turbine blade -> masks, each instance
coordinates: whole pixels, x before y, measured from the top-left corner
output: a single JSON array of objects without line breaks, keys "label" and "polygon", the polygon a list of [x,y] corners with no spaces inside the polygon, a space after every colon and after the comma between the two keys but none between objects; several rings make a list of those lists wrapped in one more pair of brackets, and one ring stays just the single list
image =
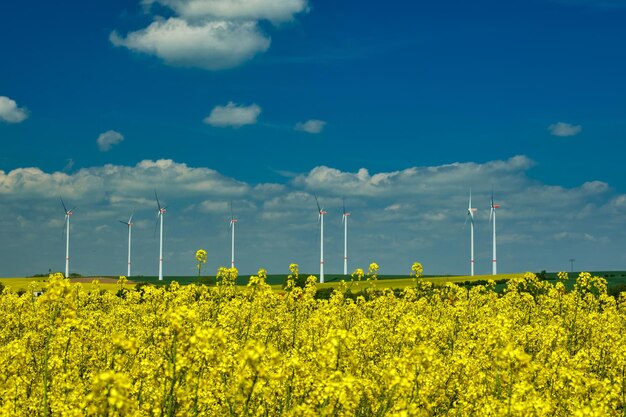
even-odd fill
[{"label": "turbine blade", "polygon": [[132,212],[131,211],[131,216],[129,218],[128,222],[129,224],[132,223],[132,220],[134,216],[134,208]]},{"label": "turbine blade", "polygon": [[128,226],[129,224],[129,223],[125,221],[119,220],[119,222]]},{"label": "turbine blade", "polygon": [[67,210],[66,205],[65,205],[63,200],[61,196],[60,199],[61,202],[65,213],[67,214],[68,211]]},{"label": "turbine blade", "polygon": [[154,237],[156,237],[156,235],[159,223],[159,216],[161,216],[161,214],[159,211],[156,217],[155,227],[154,232]]},{"label": "turbine blade", "polygon": [[154,190],[155,196],[159,210],[161,210],[161,207],[160,202],[158,198],[158,196],[156,190],[155,191]]},{"label": "turbine blade", "polygon": [[314,195],[314,196],[318,210],[318,212],[321,212],[322,210],[318,201],[318,199],[316,195]]},{"label": "turbine blade", "polygon": [[66,225],[69,217],[66,213],[64,221],[62,228],[62,235],[61,233],[62,240],[65,236],[66,230]]}]

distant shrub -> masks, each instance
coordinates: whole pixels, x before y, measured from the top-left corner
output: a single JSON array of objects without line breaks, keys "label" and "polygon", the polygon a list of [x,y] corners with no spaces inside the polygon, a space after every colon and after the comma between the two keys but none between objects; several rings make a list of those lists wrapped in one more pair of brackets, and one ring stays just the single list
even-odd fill
[{"label": "distant shrub", "polygon": [[198,281],[200,285],[214,286],[216,283],[216,279],[215,277],[207,276],[201,276]]},{"label": "distant shrub", "polygon": [[612,286],[608,289],[607,293],[617,299],[619,299],[620,293],[622,292],[626,292],[626,284],[619,284],[621,285]]},{"label": "distant shrub", "polygon": [[333,293],[334,289],[330,287],[326,288],[318,288],[315,294],[315,298],[318,299],[323,299],[325,300],[330,299],[331,294]]}]

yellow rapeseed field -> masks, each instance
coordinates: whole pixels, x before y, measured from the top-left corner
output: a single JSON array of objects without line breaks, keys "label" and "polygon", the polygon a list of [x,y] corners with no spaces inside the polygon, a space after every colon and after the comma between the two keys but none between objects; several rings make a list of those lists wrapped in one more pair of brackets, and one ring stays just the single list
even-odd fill
[{"label": "yellow rapeseed field", "polygon": [[572,292],[567,292],[562,282],[554,284],[538,280],[532,273],[509,280],[504,294],[495,293],[495,283],[466,290],[451,283],[438,287],[418,279],[399,295],[388,289],[377,289],[375,279],[358,283],[364,294],[354,299],[348,297],[351,282],[340,285],[328,301],[315,299],[316,281],[311,276],[305,289],[289,285],[284,293],[274,292],[265,282],[265,271],[251,278],[246,292],[233,285],[236,269],[219,269],[217,287],[172,284],[168,287],[145,286],[139,291],[124,287],[124,277],[120,278],[118,295],[91,285],[72,284],[58,275],[51,276],[41,297],[5,290],[0,299],[0,415],[22,416],[45,415],[74,416],[280,416],[623,416],[626,392],[626,293],[618,301],[606,294],[606,280],[581,273]]}]

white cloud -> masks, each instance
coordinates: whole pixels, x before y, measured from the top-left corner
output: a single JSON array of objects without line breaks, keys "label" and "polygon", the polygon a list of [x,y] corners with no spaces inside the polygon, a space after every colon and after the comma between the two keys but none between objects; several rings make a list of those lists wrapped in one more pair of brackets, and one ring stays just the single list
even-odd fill
[{"label": "white cloud", "polygon": [[455,163],[431,167],[413,167],[398,171],[385,172],[370,174],[368,170],[363,167],[354,173],[346,172],[324,166],[316,167],[307,174],[296,177],[294,183],[314,191],[324,189],[332,189],[339,195],[430,195],[434,194],[443,195],[458,187],[460,183],[467,182],[467,178],[472,178],[472,182],[481,182],[485,184],[491,184],[495,179],[499,182],[507,182],[509,187],[519,185],[519,172],[523,172],[533,166],[535,162],[524,156],[517,156],[504,161],[491,161],[484,164],[470,163]]},{"label": "white cloud", "polygon": [[567,232],[563,231],[563,232],[556,233],[553,237],[553,239],[559,241],[563,240],[582,241],[596,242],[600,239],[588,233],[579,233]]},{"label": "white cloud", "polygon": [[557,122],[559,123],[552,124],[548,127],[548,131],[549,131],[551,135],[562,137],[574,136],[578,134],[582,131],[582,125],[574,125],[567,123],[561,122]]},{"label": "white cloud", "polygon": [[200,210],[205,213],[229,213],[230,207],[228,201],[203,201],[199,206]]},{"label": "white cloud", "polygon": [[143,3],[150,4],[156,2],[169,7],[182,17],[188,20],[207,18],[231,20],[268,20],[275,23],[292,20],[295,14],[308,11],[308,0],[147,0]]},{"label": "white cloud", "polygon": [[179,66],[198,67],[210,70],[219,70],[235,67],[251,59],[258,53],[264,52],[269,48],[270,39],[261,33],[256,22],[207,21],[196,24],[189,23],[182,19],[173,17],[166,20],[156,20],[146,28],[129,34],[123,38],[114,31],[109,38],[115,46],[123,46],[134,51],[154,55],[162,59],[170,65]]},{"label": "white cloud", "polygon": [[218,106],[214,107],[209,116],[204,119],[204,122],[215,127],[233,127],[238,128],[245,125],[256,124],[257,119],[261,112],[261,108],[255,104],[248,106],[238,105],[233,102],[229,102],[226,106]]},{"label": "white cloud", "polygon": [[16,102],[8,97],[4,96],[0,96],[0,122],[4,121],[8,123],[20,123],[26,119],[29,114],[27,109],[18,107]]},{"label": "white cloud", "polygon": [[259,21],[268,20],[276,24],[281,22],[293,20],[295,14],[308,11],[308,0],[142,0],[148,11],[153,3],[159,3],[172,9],[176,15],[166,19],[156,16],[154,21],[145,28],[122,35],[113,30],[109,39],[114,45],[128,48],[133,51],[156,56],[171,66],[197,67],[209,70],[221,70],[236,67],[252,59],[255,55],[266,52],[272,40],[259,29]]},{"label": "white cloud", "polygon": [[[349,228],[350,270],[377,261],[385,273],[407,273],[413,261],[422,261],[429,273],[464,273],[468,271],[469,229],[465,222],[469,187],[477,211],[475,219],[476,268],[479,273],[490,272],[491,233],[488,221],[491,186],[494,182],[496,203],[502,204],[498,214],[499,269],[503,272],[565,269],[569,258],[575,257],[581,269],[613,268],[623,263],[622,247],[626,246],[626,196],[592,177],[575,188],[541,183],[527,174],[534,163],[523,155],[504,160],[481,163],[468,162],[416,167],[377,173],[364,168],[351,172],[321,166],[295,178],[282,178],[276,183],[257,184],[241,181],[208,168],[191,166],[168,159],[143,161],[133,166],[110,164],[65,172],[47,172],[31,166],[0,173],[0,198],[7,216],[0,218],[0,229],[13,238],[0,241],[0,263],[5,274],[25,274],[64,267],[64,247],[60,237],[63,215],[58,198],[62,194],[66,204],[79,206],[72,220],[73,268],[76,272],[110,275],[124,272],[126,256],[126,229],[117,222],[135,210],[136,229],[133,233],[133,263],[136,273],[154,275],[157,267],[158,241],[154,235],[155,213],[154,188],[158,189],[160,201],[169,208],[165,218],[165,241],[167,274],[194,275],[193,264],[187,254],[201,247],[210,253],[208,271],[230,263],[230,241],[228,235],[229,203],[232,199],[237,219],[237,263],[242,274],[254,273],[257,267],[265,267],[274,273],[286,273],[290,262],[299,263],[304,274],[315,272],[319,264],[318,216],[314,193],[327,210],[324,235],[327,271],[330,275],[342,269],[343,231],[341,223],[344,196],[350,216]],[[39,253],[36,259],[26,262],[24,253]],[[97,229],[99,241],[92,239]]]},{"label": "white cloud", "polygon": [[325,126],[326,125],[326,121],[312,119],[305,122],[298,122],[295,127],[295,130],[302,131],[307,133],[316,134],[321,133]]},{"label": "white cloud", "polygon": [[[99,149],[102,152],[106,152],[110,150],[113,146],[118,144],[124,140],[124,136],[118,132],[110,130],[101,134],[100,134],[96,141]],[[73,166],[73,160],[72,163]]]}]

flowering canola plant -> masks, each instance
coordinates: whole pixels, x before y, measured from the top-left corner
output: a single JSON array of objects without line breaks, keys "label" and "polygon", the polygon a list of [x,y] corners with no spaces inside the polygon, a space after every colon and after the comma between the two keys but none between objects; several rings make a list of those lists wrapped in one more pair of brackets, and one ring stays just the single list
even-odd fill
[{"label": "flowering canola plant", "polygon": [[[0,415],[182,416],[197,415],[226,416],[364,416],[377,415],[400,416],[624,416],[626,391],[626,293],[617,300],[606,294],[606,280],[581,273],[572,292],[567,292],[562,282],[554,284],[539,280],[532,273],[509,281],[503,295],[495,292],[492,284],[465,289],[449,283],[440,288],[422,281],[398,294],[390,290],[371,290],[366,297],[351,298],[340,288],[327,300],[317,300],[315,277],[308,279],[305,287],[289,286],[284,293],[273,292],[265,282],[266,272],[261,269],[244,289],[233,285],[237,270],[222,268],[217,287],[172,284],[167,287],[143,286],[141,291],[112,292],[87,289],[53,274],[42,297],[5,291],[0,297]],[[370,265],[370,278],[378,272]]]}]

